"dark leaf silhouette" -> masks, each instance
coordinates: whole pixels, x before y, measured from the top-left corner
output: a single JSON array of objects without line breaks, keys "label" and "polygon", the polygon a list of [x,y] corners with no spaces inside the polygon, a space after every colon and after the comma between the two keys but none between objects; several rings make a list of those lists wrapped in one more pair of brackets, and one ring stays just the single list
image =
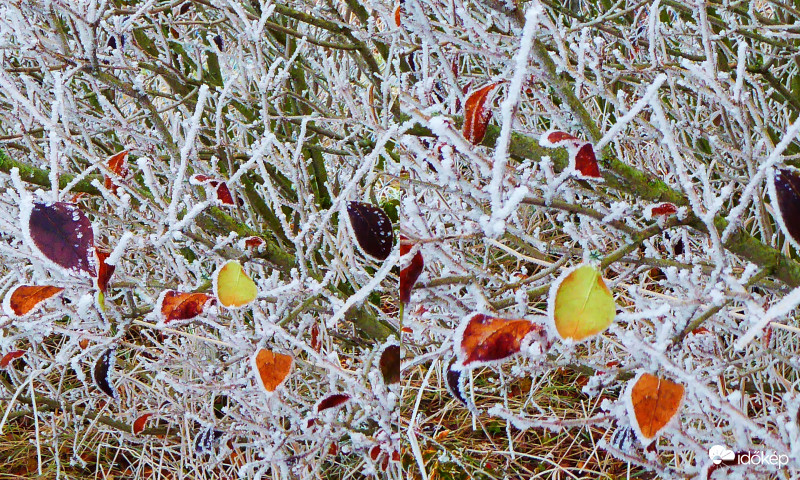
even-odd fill
[{"label": "dark leaf silhouette", "polygon": [[33,312],[45,301],[63,291],[64,289],[60,287],[51,286],[19,285],[11,290],[8,294],[4,302],[4,310],[10,315],[21,317]]},{"label": "dark leaf silhouette", "polygon": [[[417,251],[413,257],[410,264],[400,271],[400,302],[407,304],[410,302],[411,293],[413,286],[423,271],[424,265],[424,261],[421,252]],[[405,237],[401,235],[400,240],[400,255],[403,256],[410,252],[412,245],[408,243],[404,243]]]},{"label": "dark leaf silhouette", "polygon": [[170,290],[163,293],[163,298],[160,305],[160,311],[165,322],[191,319],[203,313],[205,305],[216,300],[211,296],[203,293],[183,293]]},{"label": "dark leaf silhouette", "polygon": [[97,288],[104,293],[107,291],[108,283],[116,268],[116,265],[108,265],[106,262],[110,252],[97,248],[96,252],[98,263]]},{"label": "dark leaf silhouette", "polygon": [[51,204],[34,203],[29,218],[23,218],[23,227],[27,227],[30,239],[33,243],[32,247],[53,263],[71,273],[83,271],[95,277],[94,254],[94,240],[92,227],[90,221],[80,209],[73,204],[61,202]]},{"label": "dark leaf silhouette", "polygon": [[467,406],[467,402],[464,396],[463,389],[461,383],[461,376],[462,372],[460,370],[456,370],[452,368],[448,368],[446,377],[447,383],[447,387],[451,394],[463,404]]},{"label": "dark leaf silhouette", "polygon": [[485,135],[487,127],[493,113],[485,106],[491,92],[497,87],[498,83],[491,83],[471,93],[467,98],[465,104],[463,131],[464,137],[471,143],[476,145],[481,143]]},{"label": "dark leaf silhouette", "polygon": [[380,358],[379,365],[385,383],[389,384],[400,383],[400,347],[397,345],[389,345],[384,350]]},{"label": "dark leaf silhouette", "polygon": [[775,198],[773,200],[777,205],[780,215],[779,223],[785,234],[789,237],[796,248],[800,248],[800,174],[794,169],[783,168],[776,170],[773,178],[774,184],[774,192]]},{"label": "dark leaf silhouette", "polygon": [[196,454],[202,454],[213,453],[213,449],[219,444],[221,439],[224,435],[224,432],[209,427],[209,428],[202,430],[196,437],[194,448]]},{"label": "dark leaf silhouette", "polygon": [[93,372],[94,381],[98,388],[105,393],[115,399],[118,399],[118,395],[110,380],[110,375],[116,359],[115,355],[116,353],[116,348],[112,348],[105,351],[96,361]]},{"label": "dark leaf silhouette", "polygon": [[350,400],[351,396],[347,394],[332,394],[319,401],[316,407],[317,412],[328,409],[333,408],[340,406]]},{"label": "dark leaf silhouette", "polygon": [[0,361],[0,368],[6,368],[13,360],[22,357],[26,351],[20,350],[15,350],[17,351],[12,351],[5,354]]},{"label": "dark leaf silhouette", "polygon": [[349,202],[347,209],[349,218],[357,241],[363,251],[369,255],[380,260],[384,260],[390,255],[394,239],[391,220],[381,208],[363,202]]}]

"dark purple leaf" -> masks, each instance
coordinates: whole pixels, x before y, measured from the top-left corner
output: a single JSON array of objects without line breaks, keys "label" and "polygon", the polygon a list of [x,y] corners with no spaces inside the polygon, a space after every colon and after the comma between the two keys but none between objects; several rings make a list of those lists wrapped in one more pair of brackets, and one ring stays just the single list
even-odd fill
[{"label": "dark purple leaf", "polygon": [[347,209],[351,224],[358,243],[364,252],[380,260],[385,260],[390,254],[394,240],[394,235],[391,221],[387,215],[381,208],[363,202],[349,202]]},{"label": "dark purple leaf", "polygon": [[391,345],[385,348],[380,358],[379,364],[382,375],[386,384],[400,383],[400,347],[397,345]]},{"label": "dark purple leaf", "polygon": [[95,364],[93,372],[94,381],[98,388],[108,395],[115,399],[119,399],[117,393],[110,381],[110,374],[115,362],[115,357],[116,349],[112,348],[105,351],[98,359]]},{"label": "dark purple leaf", "polygon": [[795,170],[789,169],[777,169],[774,176],[774,186],[777,205],[780,212],[781,221],[779,222],[783,228],[785,234],[789,236],[795,246],[800,245],[800,175]]},{"label": "dark purple leaf", "polygon": [[34,203],[28,219],[23,219],[23,228],[27,226],[33,246],[46,258],[60,267],[72,272],[84,271],[93,277],[95,276],[94,253],[94,241],[91,223],[85,215],[76,205],[63,202],[57,202],[52,204]]},{"label": "dark purple leaf", "polygon": [[341,405],[350,400],[351,396],[347,394],[332,394],[319,402],[316,408],[317,412],[327,409],[337,407]]},{"label": "dark purple leaf", "polygon": [[452,369],[452,366],[448,369],[446,377],[448,389],[453,396],[466,406],[467,402],[464,395],[461,379],[461,371]]}]

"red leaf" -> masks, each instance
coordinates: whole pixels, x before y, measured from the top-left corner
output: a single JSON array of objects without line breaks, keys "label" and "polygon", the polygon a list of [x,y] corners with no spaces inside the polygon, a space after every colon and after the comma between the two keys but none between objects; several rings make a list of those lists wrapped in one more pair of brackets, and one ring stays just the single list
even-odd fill
[{"label": "red leaf", "polygon": [[56,265],[70,273],[82,271],[88,273],[91,277],[95,277],[94,254],[94,240],[91,222],[79,208],[73,204],[62,202],[50,203],[52,204],[34,203],[32,209],[28,212],[23,211],[22,225],[27,228],[27,236],[32,243],[31,247]]},{"label": "red leaf", "polygon": [[252,248],[257,248],[265,243],[264,239],[258,236],[249,236],[244,239],[244,243],[245,247]]},{"label": "red leaf", "polygon": [[0,361],[0,368],[6,368],[13,360],[22,357],[26,351],[20,350],[15,350],[17,351],[12,351],[4,355]]},{"label": "red leaf", "polygon": [[[424,261],[420,251],[417,251],[413,257],[410,264],[400,271],[400,301],[406,304],[410,303],[411,291],[413,287],[423,270],[424,266]],[[404,256],[412,249],[412,244],[404,243],[405,237],[401,235],[400,240],[400,255]]]},{"label": "red leaf", "polygon": [[394,12],[394,20],[397,27],[401,27],[401,18],[403,10],[402,9],[402,5],[398,4],[395,9]]},{"label": "red leaf", "polygon": [[161,314],[165,322],[191,319],[203,313],[205,305],[216,300],[211,296],[203,293],[182,293],[170,290],[164,292],[160,305]]},{"label": "red leaf", "polygon": [[381,208],[365,203],[352,201],[348,203],[347,210],[351,225],[358,244],[365,253],[380,260],[385,260],[391,252],[394,241],[394,234],[391,221],[387,214]]},{"label": "red leaf", "polygon": [[226,183],[227,182],[220,182],[216,187],[216,191],[217,199],[224,205],[235,205],[232,195]]},{"label": "red leaf", "polygon": [[599,167],[592,144],[590,143],[584,143],[577,151],[571,159],[574,164],[573,168],[579,172],[581,177],[588,179],[594,179],[601,178]]},{"label": "red leaf", "polygon": [[321,400],[320,400],[316,407],[317,412],[328,409],[338,407],[350,400],[351,396],[347,394],[333,394]]},{"label": "red leaf", "polygon": [[316,352],[320,352],[321,348],[321,341],[319,337],[320,330],[318,324],[314,324],[311,329],[311,346]]},{"label": "red leaf", "polygon": [[671,215],[677,213],[678,207],[672,203],[666,202],[650,207],[650,218],[657,216],[666,216]]},{"label": "red leaf", "polygon": [[144,430],[146,422],[153,414],[151,413],[146,413],[137,418],[134,422],[132,430],[134,434],[139,434]]},{"label": "red leaf", "polygon": [[385,383],[389,384],[400,383],[400,347],[397,345],[389,345],[384,350],[380,358],[379,365]]},{"label": "red leaf", "polygon": [[64,290],[62,287],[49,286],[19,285],[11,290],[6,297],[4,304],[4,309],[7,314],[19,317],[24,316],[34,311],[43,302]]},{"label": "red leaf", "polygon": [[194,185],[203,185],[208,183],[213,180],[213,177],[205,175],[199,174],[195,174],[197,175],[193,175],[190,179],[190,183]]},{"label": "red leaf", "polygon": [[473,144],[480,144],[484,137],[488,123],[492,116],[492,112],[486,108],[486,103],[490,93],[494,90],[499,83],[491,83],[471,93],[466,99],[463,129],[463,134],[466,139]]},{"label": "red leaf", "polygon": [[[127,175],[127,170],[125,167],[125,161],[129,151],[123,150],[123,151],[111,156],[108,160],[108,169],[115,175],[121,177]],[[104,176],[104,187],[114,193],[116,193],[118,186],[114,183],[112,178],[108,176]]]},{"label": "red leaf", "polygon": [[555,130],[551,130],[542,134],[539,142],[542,147],[550,148],[567,147],[575,147],[579,146],[581,142],[573,135],[566,132]]},{"label": "red leaf", "polygon": [[116,266],[107,264],[106,260],[110,254],[110,252],[97,248],[95,250],[98,261],[98,268],[97,285],[99,290],[104,293],[107,291],[109,281],[115,270]]},{"label": "red leaf", "polygon": [[459,334],[456,338],[457,354],[462,366],[466,366],[474,362],[491,362],[505,359],[519,352],[524,338],[530,333],[536,331],[543,333],[543,327],[524,319],[505,319],[492,317],[482,314],[476,314],[467,319],[463,326],[459,327]]}]

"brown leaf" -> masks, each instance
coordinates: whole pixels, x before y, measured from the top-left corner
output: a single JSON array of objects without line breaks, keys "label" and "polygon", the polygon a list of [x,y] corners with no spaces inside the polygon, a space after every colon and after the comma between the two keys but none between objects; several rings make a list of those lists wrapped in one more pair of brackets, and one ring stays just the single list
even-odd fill
[{"label": "brown leaf", "polygon": [[316,407],[317,412],[328,409],[338,407],[350,400],[351,396],[347,394],[333,394],[326,397],[319,401]]},{"label": "brown leaf", "polygon": [[[124,150],[108,158],[107,165],[108,169],[116,176],[123,177],[127,174],[127,168],[125,168],[125,161],[129,151]],[[106,176],[104,178],[104,186],[113,193],[117,193],[118,185],[113,181],[112,177]]]},{"label": "brown leaf", "polygon": [[389,384],[400,383],[400,347],[397,345],[389,345],[384,350],[380,358],[379,365],[385,383]]},{"label": "brown leaf", "polygon": [[275,353],[266,349],[260,349],[252,359],[254,371],[259,384],[269,395],[273,392],[287,379],[293,364],[293,360],[291,356],[279,353]]},{"label": "brown leaf", "polygon": [[480,144],[485,135],[488,123],[492,115],[491,110],[486,108],[486,103],[491,92],[496,88],[499,83],[491,83],[471,93],[466,99],[463,129],[463,135],[469,142],[475,145]]},{"label": "brown leaf", "polygon": [[[413,257],[410,264],[400,271],[400,284],[399,288],[400,294],[400,301],[406,304],[410,303],[411,292],[413,287],[423,270],[424,266],[424,261],[420,251],[417,251]],[[400,255],[403,256],[410,252],[412,245],[408,243],[404,243],[405,237],[400,235]]]},{"label": "brown leaf", "polygon": [[97,256],[98,264],[97,286],[100,291],[104,293],[107,291],[108,283],[116,268],[116,265],[107,265],[106,260],[111,253],[107,251],[96,247],[95,252]]},{"label": "brown leaf", "polygon": [[15,359],[22,357],[26,352],[22,350],[17,350],[9,352],[3,356],[0,360],[0,368],[5,368]]},{"label": "brown leaf", "polygon": [[132,430],[134,434],[138,434],[142,432],[145,428],[146,423],[149,418],[154,414],[150,413],[146,413],[139,417],[134,421]]},{"label": "brown leaf", "polygon": [[320,333],[319,325],[315,323],[311,328],[311,348],[317,352],[320,352],[321,348],[321,341],[319,337]]},{"label": "brown leaf", "polygon": [[31,313],[46,300],[65,290],[60,287],[51,286],[19,285],[11,290],[4,301],[4,308],[7,314],[19,317],[21,317]]},{"label": "brown leaf", "polygon": [[456,337],[457,355],[462,365],[466,366],[474,362],[490,362],[504,359],[519,352],[524,337],[534,331],[542,332],[542,327],[524,319],[506,319],[491,317],[484,314],[476,314],[466,320],[465,324],[459,328],[460,334]]},{"label": "brown leaf", "polygon": [[264,239],[258,236],[249,236],[244,239],[244,243],[245,247],[250,248],[257,248],[265,243]]},{"label": "brown leaf", "polygon": [[191,319],[203,313],[205,305],[215,301],[214,297],[203,293],[182,293],[171,290],[164,291],[160,309],[162,316],[165,322]]},{"label": "brown leaf", "polygon": [[672,203],[667,202],[657,205],[650,207],[650,217],[661,216],[666,216],[671,215],[677,213],[678,207]]},{"label": "brown leaf", "polygon": [[666,379],[656,377],[647,373],[643,373],[636,379],[632,381],[629,391],[629,413],[632,423],[643,442],[654,439],[659,432],[665,427],[676,414],[681,404],[685,390],[683,386]]}]

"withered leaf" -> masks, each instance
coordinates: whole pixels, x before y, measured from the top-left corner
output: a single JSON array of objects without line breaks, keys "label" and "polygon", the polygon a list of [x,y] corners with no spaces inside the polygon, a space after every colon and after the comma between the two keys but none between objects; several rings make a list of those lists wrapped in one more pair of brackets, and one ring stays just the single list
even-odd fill
[{"label": "withered leaf", "polygon": [[6,353],[0,360],[0,368],[5,368],[15,359],[22,357],[26,352],[22,350],[16,350]]},{"label": "withered leaf", "polygon": [[110,348],[100,355],[95,364],[93,371],[93,379],[98,388],[105,393],[115,399],[119,398],[117,393],[110,381],[110,375],[116,360],[115,356],[116,352],[116,348]]},{"label": "withered leaf", "polygon": [[171,290],[166,290],[163,295],[160,306],[160,311],[165,322],[180,320],[188,320],[202,314],[205,306],[210,302],[212,303],[216,300],[212,296],[202,293],[182,293]]},{"label": "withered leaf", "polygon": [[[123,177],[127,174],[127,168],[125,168],[125,161],[129,152],[123,149],[123,151],[113,155],[108,159],[107,164],[108,169],[116,176]],[[112,177],[106,175],[104,178],[104,187],[113,193],[117,193],[118,186]],[[113,35],[110,40],[110,41],[114,39]]]},{"label": "withered leaf", "polygon": [[[411,292],[413,287],[423,270],[424,266],[424,261],[421,252],[417,251],[413,257],[409,265],[400,270],[400,284],[399,288],[400,294],[400,301],[406,304],[410,303]],[[403,256],[409,253],[413,245],[408,243],[404,243],[405,237],[401,235],[400,240],[400,255]]]},{"label": "withered leaf", "polygon": [[380,358],[379,365],[385,383],[389,384],[400,383],[400,349],[399,345],[389,345],[384,350]]},{"label": "withered leaf", "polygon": [[61,287],[49,286],[25,285],[18,285],[9,291],[4,301],[4,310],[9,315],[17,317],[22,317],[33,312],[45,301],[65,290]]},{"label": "withered leaf", "polygon": [[107,264],[106,259],[110,256],[110,252],[96,247],[95,251],[98,262],[97,286],[100,291],[104,293],[107,291],[109,281],[114,272],[115,272],[116,266]]},{"label": "withered leaf", "polygon": [[147,413],[142,415],[135,420],[133,424],[132,430],[134,434],[138,434],[142,432],[145,428],[145,426],[148,420],[153,414],[151,413]]},{"label": "withered leaf", "polygon": [[333,394],[326,397],[319,401],[316,407],[317,412],[328,409],[338,407],[342,405],[351,399],[351,395],[338,393],[339,394]]},{"label": "withered leaf", "polygon": [[463,129],[463,136],[471,143],[476,145],[481,143],[485,135],[489,120],[491,119],[492,114],[491,110],[487,108],[486,104],[490,94],[497,87],[499,83],[491,83],[480,88],[471,93],[466,99],[465,106]]},{"label": "withered leaf", "polygon": [[463,367],[475,363],[491,362],[505,359],[519,352],[524,338],[533,331],[541,331],[542,327],[528,320],[522,319],[506,319],[491,317],[484,314],[475,314],[466,319],[459,328],[459,334],[456,338],[457,355]]}]

